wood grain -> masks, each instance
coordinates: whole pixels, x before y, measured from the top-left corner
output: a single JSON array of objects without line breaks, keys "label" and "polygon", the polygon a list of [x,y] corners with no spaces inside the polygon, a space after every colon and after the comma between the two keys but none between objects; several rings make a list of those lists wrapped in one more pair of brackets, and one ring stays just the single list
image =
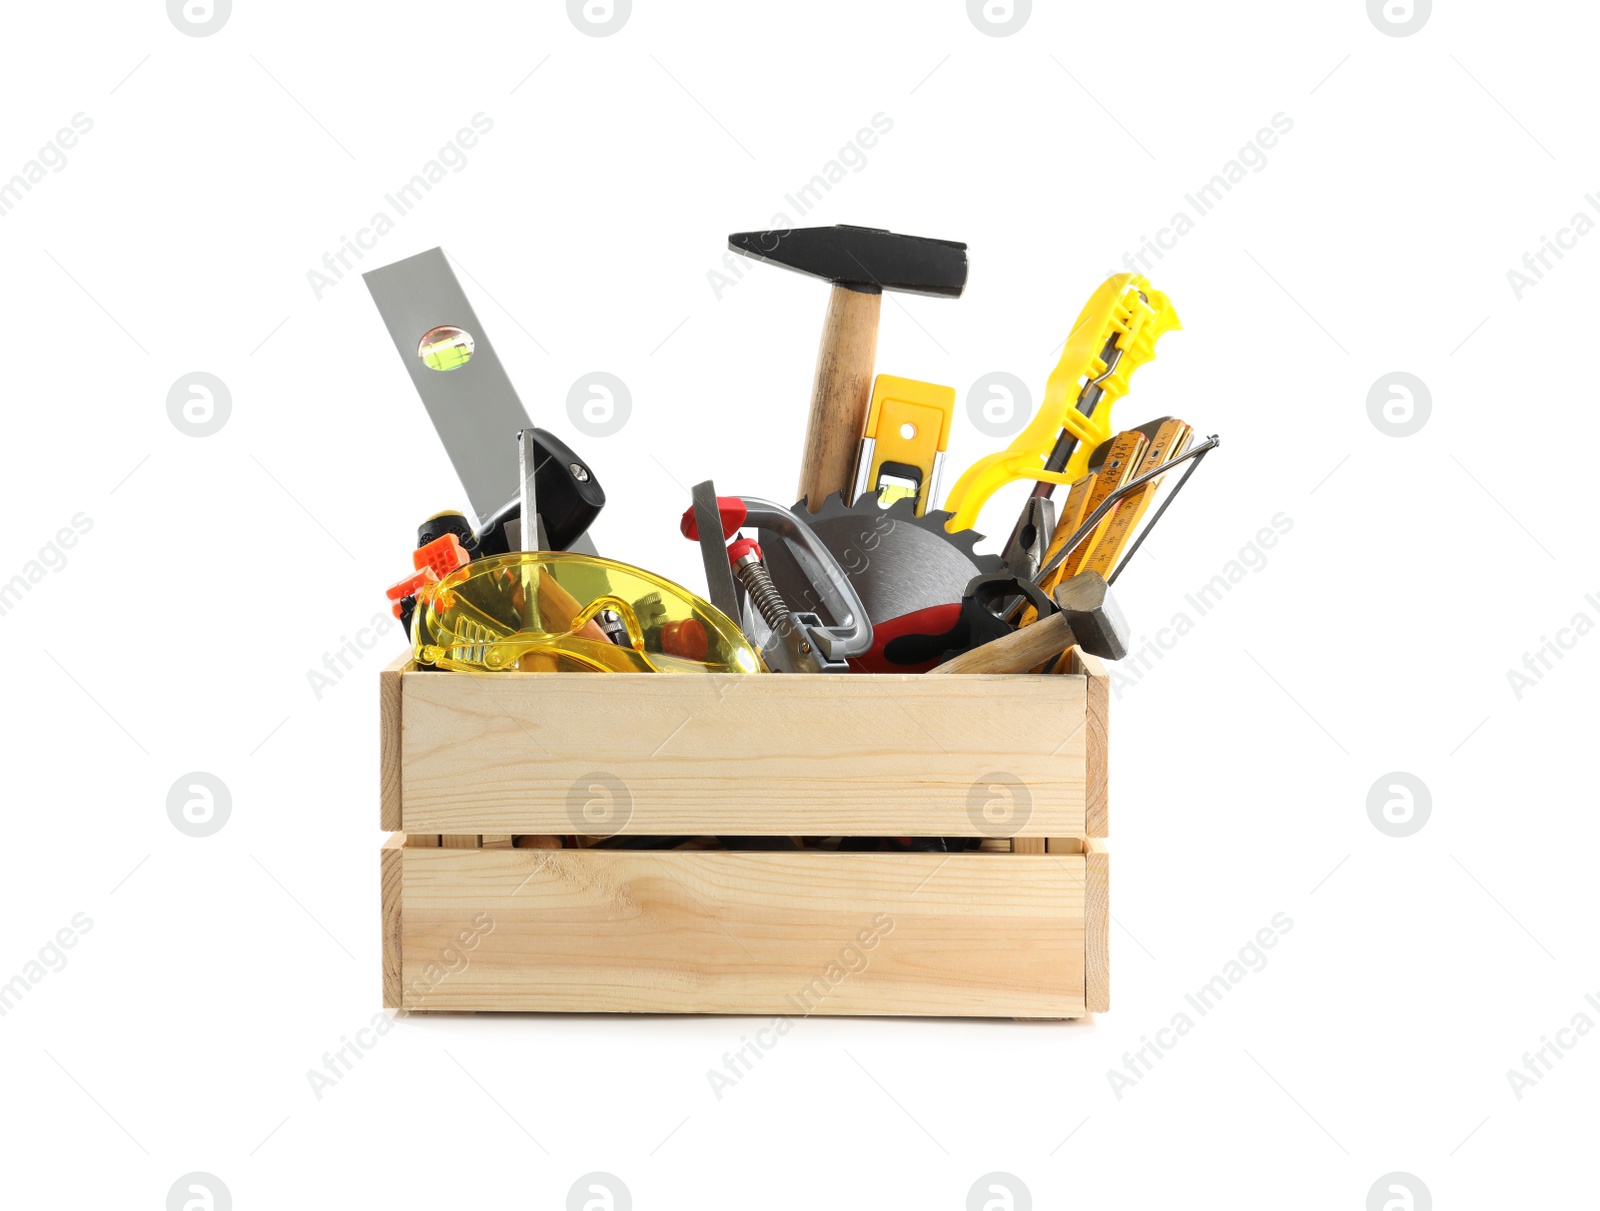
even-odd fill
[{"label": "wood grain", "polygon": [[1086,697],[1086,775],[1085,835],[1089,837],[1108,837],[1109,787],[1109,676],[1101,659],[1074,648],[1071,655],[1071,671],[1085,677]]},{"label": "wood grain", "polygon": [[843,490],[847,504],[868,415],[874,376],[881,295],[832,286],[818,353],[804,445],[797,499],[806,501],[811,512],[818,511],[827,496]]},{"label": "wood grain", "polygon": [[1098,838],[1086,841],[1085,860],[1085,977],[1084,998],[1088,1012],[1104,1012],[1110,1009],[1109,923],[1109,854],[1106,842]]},{"label": "wood grain", "polygon": [[382,1004],[384,1008],[400,1008],[402,1000],[402,921],[401,917],[402,899],[403,851],[407,840],[404,834],[394,834],[386,839],[380,853]]},{"label": "wood grain", "polygon": [[799,1016],[809,1014],[1076,1017],[1086,1013],[1085,927],[1086,857],[973,853],[961,855],[579,850],[463,850],[406,848],[403,857],[402,998],[405,1008],[577,1012],[686,1012]]},{"label": "wood grain", "polygon": [[402,827],[401,775],[400,771],[402,743],[402,672],[411,666],[411,654],[408,650],[379,672],[380,722],[380,828],[385,831],[399,831]]},{"label": "wood grain", "polygon": [[[637,835],[981,835],[968,810],[968,792],[998,771],[1019,779],[1031,796],[1031,813],[1021,836],[1077,836],[1085,833],[1087,679],[1079,676],[994,677],[593,674],[484,674],[411,671],[403,674],[405,741],[400,767],[407,829],[445,834],[562,834],[580,831],[571,812],[613,801],[628,822],[621,831]],[[616,832],[615,818],[589,832]]]}]

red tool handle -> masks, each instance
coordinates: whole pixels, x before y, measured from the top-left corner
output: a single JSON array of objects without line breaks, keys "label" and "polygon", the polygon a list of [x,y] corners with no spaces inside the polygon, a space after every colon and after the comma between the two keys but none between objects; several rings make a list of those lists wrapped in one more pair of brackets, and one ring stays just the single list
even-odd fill
[{"label": "red tool handle", "polygon": [[[747,511],[743,499],[739,497],[718,496],[717,503],[722,525],[724,538],[730,538],[746,523]],[[699,533],[692,505],[684,512],[680,524],[680,530],[683,536],[693,541],[698,541]]]}]

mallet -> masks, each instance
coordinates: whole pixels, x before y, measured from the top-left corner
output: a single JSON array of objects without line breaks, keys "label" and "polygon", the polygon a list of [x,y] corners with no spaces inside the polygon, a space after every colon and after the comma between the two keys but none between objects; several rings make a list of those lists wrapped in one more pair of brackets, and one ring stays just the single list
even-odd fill
[{"label": "mallet", "polygon": [[843,492],[845,504],[850,504],[856,461],[870,408],[882,290],[959,298],[968,279],[965,243],[896,234],[886,230],[844,225],[826,227],[736,233],[729,235],[729,247],[735,252],[832,282],[817,361],[797,497],[815,514],[829,495]]},{"label": "mallet", "polygon": [[1059,585],[1053,596],[1060,610],[1006,636],[970,650],[930,670],[929,674],[968,673],[1025,673],[1055,658],[1074,645],[1093,655],[1114,660],[1122,658],[1127,652],[1128,627],[1105,580],[1096,572],[1082,572]]}]

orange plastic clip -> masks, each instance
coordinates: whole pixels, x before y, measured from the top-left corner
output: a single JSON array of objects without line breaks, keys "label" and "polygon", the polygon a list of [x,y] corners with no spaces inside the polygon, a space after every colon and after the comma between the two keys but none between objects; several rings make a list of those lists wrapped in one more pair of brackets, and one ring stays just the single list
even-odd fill
[{"label": "orange plastic clip", "polygon": [[402,615],[401,603],[404,598],[417,595],[425,585],[437,583],[439,579],[430,567],[424,567],[386,589],[386,597],[392,602],[392,613],[398,620]]},{"label": "orange plastic clip", "polygon": [[391,602],[391,612],[396,619],[402,618],[402,602],[405,597],[418,595],[425,586],[436,583],[451,572],[469,562],[470,558],[455,533],[449,533],[416,549],[413,553],[413,561],[416,572],[386,589],[386,596]]},{"label": "orange plastic clip", "polygon": [[435,575],[435,579],[443,579],[446,575],[469,562],[469,557],[457,536],[451,532],[416,549],[413,554],[414,567],[418,569],[430,568]]}]

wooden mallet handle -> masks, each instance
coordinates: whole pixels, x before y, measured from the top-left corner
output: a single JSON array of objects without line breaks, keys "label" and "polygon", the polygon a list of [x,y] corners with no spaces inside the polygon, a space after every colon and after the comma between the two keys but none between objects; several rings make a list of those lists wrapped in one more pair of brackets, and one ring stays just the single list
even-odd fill
[{"label": "wooden mallet handle", "polygon": [[833,284],[825,318],[816,367],[797,495],[813,513],[819,511],[827,495],[843,491],[847,505],[871,401],[882,294]]},{"label": "wooden mallet handle", "polygon": [[1003,637],[971,649],[930,670],[928,674],[969,673],[1023,673],[1059,657],[1063,651],[1075,645],[1092,654],[1116,661],[1127,654],[1128,627],[1105,579],[1095,572],[1081,572],[1057,587],[1053,595],[1059,611],[1022,627]]},{"label": "wooden mallet handle", "polygon": [[979,674],[1013,674],[1026,673],[1044,663],[1055,659],[1065,650],[1075,644],[1076,640],[1064,614],[1058,612],[1015,631],[1009,635],[969,650],[930,670],[927,675],[960,673]]}]

